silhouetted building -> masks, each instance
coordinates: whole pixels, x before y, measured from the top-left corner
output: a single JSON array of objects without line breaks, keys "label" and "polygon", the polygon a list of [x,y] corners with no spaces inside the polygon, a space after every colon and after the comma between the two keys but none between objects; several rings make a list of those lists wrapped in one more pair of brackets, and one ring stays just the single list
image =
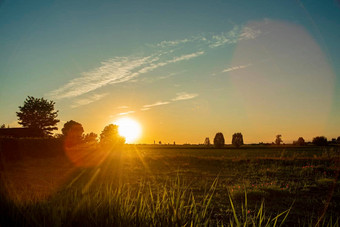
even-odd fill
[{"label": "silhouetted building", "polygon": [[41,129],[25,128],[0,128],[0,137],[12,137],[16,138],[31,137],[43,137],[43,132]]}]

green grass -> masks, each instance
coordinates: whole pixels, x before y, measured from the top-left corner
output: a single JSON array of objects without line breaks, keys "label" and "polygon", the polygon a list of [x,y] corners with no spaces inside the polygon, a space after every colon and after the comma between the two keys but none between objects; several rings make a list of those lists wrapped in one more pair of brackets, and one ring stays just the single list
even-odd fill
[{"label": "green grass", "polygon": [[[20,226],[24,225],[35,226],[199,226],[312,226],[318,224],[322,226],[339,226],[339,215],[340,188],[338,183],[339,163],[339,153],[335,148],[297,147],[249,147],[238,149],[207,149],[203,147],[191,146],[127,146],[104,154],[95,149],[91,149],[91,155],[84,151],[76,151],[76,156],[71,154],[39,158],[22,156],[18,161],[1,156],[1,172],[0,226]],[[90,160],[98,155],[105,158],[102,162]]]}]

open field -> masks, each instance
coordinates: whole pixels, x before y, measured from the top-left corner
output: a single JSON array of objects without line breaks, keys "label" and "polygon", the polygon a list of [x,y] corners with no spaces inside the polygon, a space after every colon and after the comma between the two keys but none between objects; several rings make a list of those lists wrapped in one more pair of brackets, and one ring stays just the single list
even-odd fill
[{"label": "open field", "polygon": [[19,159],[1,152],[1,226],[14,225],[56,226],[67,225],[71,226],[80,225],[84,226],[97,225],[101,226],[158,225],[184,226],[197,225],[226,226],[239,223],[279,225],[283,221],[285,226],[305,226],[318,224],[339,226],[339,218],[340,185],[338,181],[339,167],[339,147],[244,146],[239,149],[229,147],[222,149],[207,148],[200,146],[186,146],[127,145],[110,151],[101,152],[93,147],[85,152],[81,148],[67,150],[63,153],[51,155],[36,155],[22,154]]}]

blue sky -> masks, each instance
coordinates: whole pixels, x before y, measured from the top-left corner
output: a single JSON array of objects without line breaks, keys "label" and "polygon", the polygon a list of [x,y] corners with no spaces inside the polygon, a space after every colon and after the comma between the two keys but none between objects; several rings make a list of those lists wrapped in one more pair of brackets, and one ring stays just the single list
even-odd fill
[{"label": "blue sky", "polygon": [[68,120],[75,120],[83,124],[85,131],[100,133],[104,126],[123,116],[129,116],[139,121],[143,127],[143,135],[139,142],[150,143],[154,141],[201,143],[207,135],[212,138],[216,132],[223,131],[228,142],[234,132],[242,131],[246,142],[272,142],[277,134],[282,134],[284,141],[290,142],[300,136],[310,139],[314,136],[324,135],[330,138],[339,136],[340,117],[340,67],[337,63],[340,59],[340,3],[332,1],[137,1],[1,1],[0,6],[0,123],[16,126],[16,112],[27,96],[44,97],[55,101],[61,121],[59,128]]}]

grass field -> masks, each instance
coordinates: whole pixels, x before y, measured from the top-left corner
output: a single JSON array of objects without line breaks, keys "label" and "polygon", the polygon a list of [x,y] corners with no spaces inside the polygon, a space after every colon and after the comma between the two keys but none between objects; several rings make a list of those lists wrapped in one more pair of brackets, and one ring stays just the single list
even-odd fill
[{"label": "grass field", "polygon": [[230,147],[223,149],[206,148],[202,146],[188,146],[127,145],[108,151],[100,151],[94,148],[84,150],[81,148],[65,150],[64,154],[43,157],[26,155],[13,159],[1,154],[1,219],[0,226],[32,225],[37,226],[183,226],[221,226],[238,225],[303,226],[339,226],[340,207],[340,186],[338,181],[339,167],[339,147],[245,146],[238,149]]}]

